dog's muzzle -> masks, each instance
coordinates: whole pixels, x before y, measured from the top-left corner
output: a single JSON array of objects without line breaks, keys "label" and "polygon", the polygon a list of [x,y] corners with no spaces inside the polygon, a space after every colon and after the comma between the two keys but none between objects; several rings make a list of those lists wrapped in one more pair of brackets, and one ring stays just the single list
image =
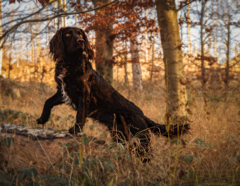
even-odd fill
[{"label": "dog's muzzle", "polygon": [[78,38],[77,40],[77,44],[78,42],[79,44],[83,42],[84,42],[86,41],[82,38]]}]

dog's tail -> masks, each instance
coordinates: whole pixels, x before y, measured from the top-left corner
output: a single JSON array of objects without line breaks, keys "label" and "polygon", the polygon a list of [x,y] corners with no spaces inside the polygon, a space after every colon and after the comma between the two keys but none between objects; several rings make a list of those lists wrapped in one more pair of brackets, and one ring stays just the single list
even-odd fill
[{"label": "dog's tail", "polygon": [[[166,125],[160,124],[158,124],[151,120],[145,116],[145,118],[144,118],[146,123],[147,123],[149,128],[150,128],[153,133],[158,135],[160,134],[164,136],[168,137],[168,133],[166,129]],[[189,124],[185,123],[187,124],[180,124],[179,127],[179,132],[178,131],[178,126],[176,125],[171,125],[169,132],[169,134],[170,138],[177,137],[179,133],[179,136],[182,134],[188,133],[190,128]]]}]

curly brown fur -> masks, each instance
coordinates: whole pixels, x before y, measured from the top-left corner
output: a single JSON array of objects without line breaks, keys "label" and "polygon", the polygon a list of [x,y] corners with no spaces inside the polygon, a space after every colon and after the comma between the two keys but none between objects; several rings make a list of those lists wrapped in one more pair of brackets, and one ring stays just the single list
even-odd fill
[{"label": "curly brown fur", "polygon": [[[45,124],[48,120],[53,106],[64,103],[72,106],[77,111],[76,122],[75,126],[68,131],[71,133],[75,133],[80,131],[84,123],[86,117],[91,117],[106,125],[111,131],[116,129],[127,138],[128,135],[124,127],[123,120],[127,125],[133,135],[138,135],[141,143],[145,148],[148,148],[149,140],[149,130],[151,130],[155,133],[166,133],[165,125],[161,125],[154,122],[145,116],[139,107],[124,97],[117,91],[100,75],[93,69],[89,59],[92,59],[94,55],[93,51],[85,34],[81,29],[74,27],[67,27],[59,29],[50,42],[50,52],[53,56],[54,61],[56,61],[55,78],[57,85],[57,93],[46,101],[44,107],[41,117],[37,121],[38,124]],[[180,125],[180,130],[183,129],[183,133],[187,132],[189,128],[187,123],[184,128]],[[176,136],[177,132],[176,127],[173,126],[173,130],[169,135]],[[113,128],[113,120],[115,126]]]}]

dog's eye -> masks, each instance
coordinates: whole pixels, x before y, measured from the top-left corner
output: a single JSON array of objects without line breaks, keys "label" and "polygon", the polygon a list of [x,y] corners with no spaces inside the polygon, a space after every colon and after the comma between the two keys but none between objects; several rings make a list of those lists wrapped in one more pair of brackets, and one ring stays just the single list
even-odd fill
[{"label": "dog's eye", "polygon": [[72,35],[68,33],[67,32],[66,37],[70,37]]},{"label": "dog's eye", "polygon": [[80,34],[79,36],[82,38],[84,37]]}]

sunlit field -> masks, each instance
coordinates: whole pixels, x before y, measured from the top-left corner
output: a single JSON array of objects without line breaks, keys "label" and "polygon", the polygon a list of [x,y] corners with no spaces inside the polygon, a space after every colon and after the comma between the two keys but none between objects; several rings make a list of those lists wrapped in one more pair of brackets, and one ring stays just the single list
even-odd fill
[{"label": "sunlit field", "polygon": [[[47,168],[36,166],[31,162],[26,162],[24,168],[33,168],[37,170],[36,176],[20,176],[24,171],[23,167],[12,167],[11,162],[1,164],[1,174],[6,174],[17,180],[18,185],[24,185],[28,183],[32,183],[48,185],[143,185],[240,185],[239,164],[240,160],[239,151],[240,153],[239,139],[239,106],[238,95],[233,90],[229,93],[221,92],[214,96],[209,92],[203,94],[199,86],[199,82],[192,82],[192,83],[194,89],[189,86],[188,94],[189,110],[189,116],[191,128],[190,133],[183,136],[178,139],[168,139],[164,137],[152,135],[151,140],[152,151],[149,157],[151,161],[147,163],[143,163],[135,156],[134,150],[129,153],[128,148],[128,142],[124,145],[112,141],[110,134],[104,125],[92,120],[88,118],[84,130],[86,140],[82,146],[68,153],[62,153],[62,161],[54,163],[53,167]],[[5,79],[1,79],[0,112],[0,124],[6,123],[30,126],[37,126],[35,120],[40,116],[45,100],[55,93],[55,87],[50,87],[43,84],[24,82],[22,83]],[[164,116],[166,108],[166,101],[164,85],[164,81],[154,81],[150,85],[148,81],[144,81],[144,92],[136,92],[130,87],[123,86],[115,82],[114,87],[122,94],[141,108],[146,116],[159,123],[164,123]],[[66,105],[62,105],[53,108],[51,118],[46,124],[46,128],[67,129],[74,125],[76,112],[70,107]],[[70,145],[79,144],[82,139],[76,140]],[[1,146],[4,146],[4,139],[0,139]],[[97,140],[105,141],[105,144],[99,144]],[[204,102],[204,95],[206,98],[207,102]]]}]

